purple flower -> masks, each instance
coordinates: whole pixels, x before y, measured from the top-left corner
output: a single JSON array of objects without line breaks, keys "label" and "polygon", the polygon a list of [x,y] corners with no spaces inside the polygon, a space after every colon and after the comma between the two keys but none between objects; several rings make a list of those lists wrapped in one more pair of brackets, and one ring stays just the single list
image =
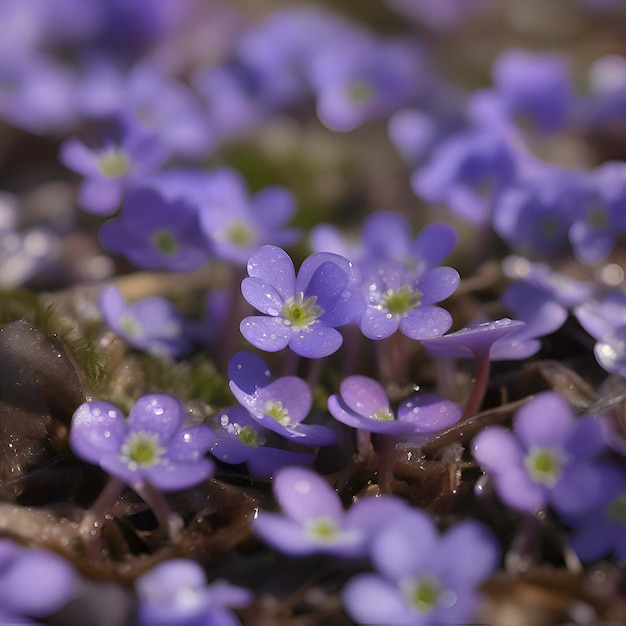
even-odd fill
[{"label": "purple flower", "polygon": [[388,337],[398,330],[411,339],[422,340],[440,336],[448,330],[452,324],[452,319],[448,311],[434,304],[448,297],[457,289],[460,279],[458,272],[451,267],[438,267],[428,271],[422,276],[416,279],[415,274],[400,263],[381,263],[377,271],[366,277],[363,282],[362,290],[367,300],[367,307],[360,321],[360,328],[364,335],[372,339],[382,339]]},{"label": "purple flower", "polygon": [[324,48],[314,56],[308,68],[309,79],[317,98],[317,112],[320,119],[328,128],[338,131],[349,131],[372,119],[384,116],[407,104],[417,91],[416,85],[420,85],[422,80],[420,74],[424,74],[423,61],[417,49],[402,41],[380,42],[362,33],[355,33],[340,39]]},{"label": "purple flower", "polygon": [[428,340],[422,340],[423,344],[432,355],[466,359],[475,359],[482,355],[489,355],[492,346],[498,341],[510,334],[523,328],[523,322],[506,318],[498,320],[472,325],[455,332]]},{"label": "purple flower", "polygon": [[145,132],[158,136],[172,153],[189,158],[198,158],[206,154],[214,143],[213,131],[209,126],[208,117],[196,95],[188,87],[166,75],[155,63],[146,62],[138,65],[129,74],[122,107],[118,113],[130,124],[138,126]]},{"label": "purple flower", "polygon": [[285,438],[307,445],[329,445],[335,442],[335,435],[333,431],[321,425],[300,423],[309,415],[312,403],[312,396],[309,387],[305,381],[294,376],[286,376],[272,381],[270,372],[265,363],[258,355],[248,352],[240,352],[233,356],[229,364],[230,387],[237,400],[249,411],[251,416],[261,425]]},{"label": "purple flower", "polygon": [[515,180],[517,172],[516,157],[506,142],[498,134],[481,131],[467,131],[453,135],[438,146],[427,163],[416,170],[412,177],[412,187],[416,195],[433,204],[443,204],[460,217],[474,224],[486,224],[490,221],[493,206],[500,194]]},{"label": "purple flower", "polygon": [[590,176],[589,187],[584,197],[581,210],[569,229],[569,238],[577,258],[584,264],[593,265],[605,260],[612,251],[616,237],[626,231],[626,165],[622,162],[608,162],[594,170]]},{"label": "purple flower", "polygon": [[141,299],[130,304],[126,304],[122,295],[118,288],[113,285],[108,285],[101,292],[97,302],[106,324],[128,343],[133,347],[151,352],[155,354],[177,356],[185,352],[189,346],[184,334],[183,319],[177,308],[167,299],[157,296],[152,296]]},{"label": "purple flower", "polygon": [[501,295],[500,300],[514,315],[517,320],[523,322],[524,326],[505,337],[498,339],[491,347],[489,355],[491,360],[513,360],[527,358],[537,353],[541,348],[541,343],[537,338],[553,333],[563,325],[568,316],[567,310],[551,298],[546,292],[528,283],[521,281],[509,285]]},{"label": "purple flower", "polygon": [[579,304],[592,297],[594,284],[579,280],[553,270],[550,265],[542,263],[534,263],[521,256],[509,256],[504,259],[502,264],[503,272],[511,278],[521,280],[542,291],[550,298],[562,306],[568,308]]},{"label": "purple flower", "polygon": [[205,571],[198,562],[180,558],[161,562],[137,579],[135,586],[138,598],[137,620],[141,626],[168,626],[174,624],[182,626],[234,626],[241,623],[230,608],[241,608],[250,604],[253,599],[252,593],[245,589],[231,585],[223,581],[216,581],[208,586]]},{"label": "purple flower", "polygon": [[248,277],[242,281],[242,292],[246,301],[266,315],[247,317],[242,321],[240,327],[243,336],[256,347],[271,352],[278,351],[288,346],[299,355],[309,358],[320,358],[334,353],[343,343],[342,335],[334,328],[359,320],[365,308],[365,303],[357,285],[357,276],[351,263],[341,256],[329,253],[314,253],[303,262],[297,277],[292,260],[283,249],[265,244],[253,254],[248,263]]},{"label": "purple flower", "polygon": [[[439,337],[422,341],[428,352],[435,356],[456,358],[473,359],[475,363],[475,376],[472,388],[466,402],[462,418],[465,419],[476,413],[480,409],[489,381],[491,351],[498,341],[508,340],[507,336],[523,329],[524,323],[520,321],[504,318],[490,322],[476,324],[452,333]],[[510,342],[504,345],[506,357],[517,351],[511,347]]]},{"label": "purple flower", "polygon": [[211,426],[214,432],[215,438],[210,450],[213,455],[224,463],[235,465],[246,463],[249,472],[252,477],[269,478],[281,467],[296,465],[311,465],[315,460],[315,455],[302,453],[284,449],[280,447],[283,439],[274,432],[263,427],[244,407],[238,405],[220,410],[212,420]]},{"label": "purple flower", "polygon": [[91,213],[102,215],[112,214],[119,208],[124,190],[143,176],[152,172],[161,166],[167,158],[167,153],[158,138],[135,131],[129,133],[119,143],[106,142],[103,147],[95,150],[89,148],[79,140],[75,138],[68,139],[62,144],[59,157],[62,163],[85,177],[78,194],[78,203],[85,210]]},{"label": "purple flower", "polygon": [[101,242],[110,251],[124,256],[141,268],[146,269],[165,269],[173,271],[185,271],[197,268],[208,260],[207,247],[199,228],[197,208],[184,200],[170,200],[154,189],[143,187],[128,189],[121,213],[104,224],[100,231]]},{"label": "purple flower", "polygon": [[151,394],[138,399],[132,407],[127,421],[117,406],[105,401],[93,401],[82,404],[73,415],[70,434],[70,444],[74,452],[79,458],[99,466],[107,472],[135,489],[142,489],[146,483],[162,491],[171,491],[189,488],[211,476],[214,470],[213,462],[203,457],[214,441],[210,427],[199,425],[186,428],[184,424],[185,410],[178,398],[165,394]]},{"label": "purple flower", "polygon": [[284,230],[284,225],[295,213],[295,201],[293,195],[285,188],[278,186],[267,187],[250,198],[245,181],[241,175],[234,170],[223,168],[209,175],[204,186],[199,213],[200,226],[216,256],[243,266],[260,245],[270,243],[283,246],[295,243],[299,237],[299,231],[292,229]]},{"label": "purple flower", "polygon": [[562,128],[569,120],[572,111],[574,100],[568,68],[564,58],[556,54],[545,53],[535,54],[520,50],[511,49],[502,53],[494,63],[493,74],[495,92],[494,96],[499,102],[507,117],[523,126],[528,125],[541,132],[554,132]]},{"label": "purple flower", "polygon": [[615,553],[616,558],[621,560],[626,558],[626,475],[623,468],[613,464],[606,464],[598,466],[601,473],[597,487],[600,491],[593,507],[574,517],[566,518],[569,525],[574,528],[571,546],[580,558],[584,561],[590,562],[601,558],[611,551]]},{"label": "purple flower", "polygon": [[77,580],[76,574],[71,564],[56,554],[37,548],[25,548],[3,537],[0,541],[0,623],[5,624],[33,624],[29,618],[39,619],[47,617],[64,606],[75,592]]},{"label": "purple flower", "polygon": [[492,224],[495,231],[510,245],[523,252],[529,251],[547,254],[558,254],[567,249],[569,231],[572,223],[576,220],[583,203],[584,193],[579,180],[558,171],[539,180],[524,181],[503,191],[497,199],[493,208]]},{"label": "purple flower", "polygon": [[345,378],[341,384],[341,396],[331,395],[328,400],[328,408],[333,417],[346,425],[374,433],[404,438],[426,438],[422,435],[434,433],[457,422],[461,416],[461,410],[459,406],[434,394],[417,394],[406,399],[399,405],[397,419],[393,414],[386,392],[378,382],[365,376],[356,375]]},{"label": "purple flower", "polygon": [[409,508],[402,500],[390,496],[372,497],[360,499],[345,513],[339,496],[322,477],[310,470],[298,467],[288,467],[277,471],[273,481],[274,496],[282,508],[283,514],[260,511],[253,522],[253,527],[263,540],[279,551],[294,556],[302,556],[317,553],[326,553],[344,557],[355,557],[364,555],[372,538],[388,520]]},{"label": "purple flower", "polygon": [[484,469],[494,476],[497,493],[507,505],[517,510],[535,513],[550,504],[562,514],[574,515],[592,507],[601,493],[602,473],[590,461],[604,449],[604,444],[601,424],[593,417],[575,418],[569,405],[561,396],[552,392],[545,392],[538,395],[518,411],[513,420],[513,433],[499,426],[488,427],[475,437],[472,446],[474,456]]},{"label": "purple flower", "polygon": [[77,114],[74,98],[75,88],[75,76],[69,69],[58,64],[50,58],[37,56],[31,53],[18,54],[0,52],[0,118],[8,123],[31,132],[41,134],[66,128],[76,121]]},{"label": "purple flower", "polygon": [[492,535],[481,525],[473,521],[463,521],[440,535],[430,518],[421,510],[409,509],[390,519],[373,539],[370,556],[378,573],[360,573],[347,583],[342,592],[343,605],[349,615],[356,623],[379,624],[409,624],[417,626],[436,624],[458,624],[471,622],[478,608],[480,597],[477,588],[493,573],[499,558],[499,549]]},{"label": "purple flower", "polygon": [[393,261],[401,263],[417,278],[421,278],[426,272],[438,266],[453,251],[458,239],[458,233],[453,226],[439,222],[432,222],[427,225],[413,238],[411,234],[411,228],[406,218],[401,214],[389,211],[378,211],[369,215],[364,222],[362,235],[365,259],[360,262],[364,275],[369,269],[377,268],[381,261]]}]

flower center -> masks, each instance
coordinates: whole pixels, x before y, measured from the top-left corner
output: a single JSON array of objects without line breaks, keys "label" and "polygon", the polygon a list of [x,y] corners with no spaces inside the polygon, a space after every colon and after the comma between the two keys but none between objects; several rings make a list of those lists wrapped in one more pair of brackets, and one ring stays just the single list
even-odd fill
[{"label": "flower center", "polygon": [[616,524],[626,524],[626,495],[620,495],[613,500],[606,509],[607,515],[610,521]]},{"label": "flower center", "polygon": [[363,104],[372,99],[374,92],[370,84],[364,80],[353,80],[347,87],[347,96],[350,101],[356,104]]},{"label": "flower center", "polygon": [[120,325],[126,334],[131,337],[138,337],[141,333],[141,326],[137,320],[128,313],[126,312],[121,315],[120,320]]},{"label": "flower center", "polygon": [[270,417],[279,423],[284,426],[288,426],[291,422],[288,410],[283,406],[282,402],[278,401],[267,400],[263,406],[263,412]]},{"label": "flower center", "polygon": [[530,477],[534,482],[553,487],[557,481],[560,475],[563,458],[559,450],[548,448],[538,448],[532,448],[524,460],[524,465]]},{"label": "flower center", "polygon": [[371,419],[383,421],[392,421],[395,419],[393,414],[389,408],[383,407],[368,417]]},{"label": "flower center", "polygon": [[130,433],[121,448],[120,455],[121,460],[128,465],[129,469],[134,471],[140,467],[145,468],[154,466],[158,464],[166,450],[159,446],[158,437],[155,433],[141,431]]},{"label": "flower center", "polygon": [[381,307],[391,315],[400,316],[404,316],[411,310],[417,307],[420,303],[422,295],[420,291],[408,285],[403,285],[397,289],[389,289],[383,293],[381,300]]},{"label": "flower center", "polygon": [[246,247],[251,245],[254,242],[253,231],[247,223],[241,221],[237,221],[232,223],[226,233],[227,239],[233,245],[241,247]]},{"label": "flower center", "polygon": [[306,534],[313,539],[322,543],[334,543],[337,539],[340,533],[340,528],[334,520],[328,517],[323,516],[318,518],[307,521],[305,525]]},{"label": "flower center", "polygon": [[169,231],[163,229],[155,232],[152,238],[155,245],[160,252],[165,255],[170,256],[176,253],[179,247],[178,243]]},{"label": "flower center", "polygon": [[129,172],[131,161],[127,154],[117,148],[111,147],[101,152],[97,160],[97,164],[100,171],[106,178],[117,178]]},{"label": "flower center", "polygon": [[258,448],[260,444],[257,434],[251,426],[244,426],[243,428],[239,428],[236,432],[237,438],[245,445],[254,448]]},{"label": "flower center", "polygon": [[438,580],[431,575],[425,575],[419,578],[409,578],[401,584],[405,598],[411,607],[422,613],[427,613],[433,610],[439,602],[442,593],[442,589]]},{"label": "flower center", "polygon": [[315,305],[317,298],[316,296],[310,296],[305,298],[303,293],[301,292],[284,302],[281,312],[286,324],[299,329],[305,329],[312,325],[324,312],[322,308]]}]

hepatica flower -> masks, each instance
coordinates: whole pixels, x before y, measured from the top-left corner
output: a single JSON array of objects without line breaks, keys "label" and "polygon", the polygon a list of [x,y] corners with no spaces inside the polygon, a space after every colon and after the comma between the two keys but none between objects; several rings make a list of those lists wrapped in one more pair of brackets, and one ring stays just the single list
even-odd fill
[{"label": "hepatica flower", "polygon": [[272,381],[270,372],[263,360],[255,354],[247,352],[240,352],[233,356],[229,364],[230,388],[238,401],[260,425],[288,439],[295,440],[306,445],[328,445],[335,442],[335,434],[331,429],[317,424],[310,425],[301,423],[309,414],[312,403],[312,396],[309,387],[305,381],[295,376],[286,376]]},{"label": "hepatica flower", "polygon": [[244,266],[252,254],[262,244],[271,243],[281,245],[289,245],[295,243],[299,237],[299,231],[292,229],[285,229],[284,225],[295,213],[295,199],[287,189],[279,186],[268,187],[250,197],[244,179],[234,170],[223,168],[207,176],[199,213],[200,225],[211,245],[213,252],[219,257]]},{"label": "hepatica flower", "polygon": [[346,584],[342,594],[343,604],[349,616],[357,623],[370,624],[407,624],[423,626],[434,624],[458,624],[471,623],[481,599],[477,589],[491,574],[499,560],[499,549],[491,533],[478,523],[471,521],[460,522],[443,534],[439,534],[430,518],[420,510],[408,509],[389,519],[373,539],[370,554],[377,573],[365,573],[357,575]]},{"label": "hepatica flower", "polygon": [[98,305],[103,316],[105,323],[131,346],[157,354],[175,356],[182,354],[188,349],[188,342],[185,337],[182,316],[176,307],[167,299],[157,296],[150,296],[127,305],[120,291],[115,285],[108,285],[101,292],[98,301]]},{"label": "hepatica flower", "polygon": [[571,545],[579,557],[586,562],[593,561],[603,557],[612,550],[618,559],[626,559],[626,475],[623,468],[613,464],[604,464],[599,467],[601,474],[601,479],[598,485],[599,492],[598,499],[591,508],[578,515],[566,519],[569,525],[574,528]]},{"label": "hepatica flower", "polygon": [[244,607],[251,603],[253,596],[248,590],[219,581],[208,584],[205,572],[201,565],[195,561],[181,558],[167,560],[156,565],[148,572],[137,579],[135,586],[138,598],[137,619],[142,626],[168,626],[175,624],[182,626],[195,626],[208,625],[231,626],[241,623],[231,609]]},{"label": "hepatica flower", "polygon": [[543,392],[519,410],[514,418],[512,432],[498,426],[488,427],[473,440],[472,447],[474,457],[486,470],[494,476],[497,493],[507,505],[517,510],[534,513],[550,504],[561,513],[573,515],[592,508],[601,494],[602,472],[591,462],[604,448],[601,424],[594,418],[590,417],[576,419],[568,403],[555,392]]},{"label": "hepatica flower", "polygon": [[162,491],[171,491],[189,488],[211,476],[214,470],[214,464],[204,456],[212,444],[213,436],[210,428],[204,425],[198,425],[186,428],[184,424],[185,411],[178,398],[165,394],[149,394],[138,399],[131,409],[127,421],[117,406],[105,401],[93,401],[82,404],[73,415],[70,434],[70,444],[74,452],[79,458],[99,466],[112,476],[136,489],[142,489],[146,483]]},{"label": "hepatica flower", "polygon": [[333,554],[344,557],[354,557],[364,555],[373,536],[387,521],[408,508],[404,502],[391,496],[364,498],[352,505],[345,513],[339,496],[322,477],[310,470],[298,467],[288,467],[277,471],[273,481],[274,494],[284,513],[259,512],[253,523],[253,527],[263,540],[279,551],[295,556],[323,553]]},{"label": "hepatica flower", "polygon": [[168,155],[166,150],[157,137],[134,131],[129,133],[118,143],[109,141],[97,149],[92,149],[76,138],[70,138],[61,145],[59,157],[62,163],[85,177],[78,194],[78,204],[88,212],[101,215],[108,215],[117,211],[121,203],[124,190],[133,182],[145,175],[152,173],[164,163]]},{"label": "hepatica flower", "polygon": [[365,376],[356,375],[346,378],[341,385],[341,396],[331,395],[328,400],[329,412],[339,421],[349,426],[379,434],[408,438],[434,432],[452,425],[460,419],[461,411],[458,405],[433,394],[420,394],[412,396],[400,403],[396,417],[391,408],[386,392],[378,382]]},{"label": "hepatica flower", "polygon": [[452,324],[452,318],[446,310],[435,304],[448,297],[457,289],[460,279],[458,272],[451,267],[436,267],[418,278],[401,263],[386,262],[381,264],[376,272],[363,280],[362,290],[367,300],[367,307],[360,321],[361,332],[370,339],[384,339],[398,330],[411,339],[421,340],[440,336],[448,330]]},{"label": "hepatica flower", "polygon": [[285,442],[278,434],[265,428],[242,406],[233,406],[220,410],[213,419],[211,426],[214,432],[215,438],[210,450],[213,455],[224,463],[235,465],[246,463],[250,475],[254,477],[269,478],[281,467],[296,465],[311,465],[315,460],[315,455],[302,453],[284,449],[280,446],[280,442]]},{"label": "hepatica flower", "polygon": [[0,541],[0,624],[28,624],[35,623],[30,619],[43,619],[61,608],[69,601],[75,590],[77,581],[76,574],[71,564],[56,554],[37,548],[25,548],[3,537]]},{"label": "hepatica flower", "polygon": [[242,281],[242,292],[245,299],[265,316],[246,317],[241,323],[240,328],[244,337],[258,348],[271,352],[280,350],[288,346],[299,355],[309,358],[319,358],[332,354],[342,345],[343,337],[335,327],[358,321],[365,308],[365,303],[356,283],[357,277],[351,263],[343,257],[330,253],[315,253],[304,261],[297,276],[291,259],[285,251],[278,247],[267,245],[261,247],[253,254],[248,263],[248,277]]},{"label": "hepatica flower", "polygon": [[157,191],[146,187],[128,189],[121,213],[104,224],[100,231],[100,240],[109,251],[122,255],[142,269],[164,269],[174,271],[185,271],[197,268],[208,260],[208,249],[199,229],[197,208],[183,199],[169,199]]}]

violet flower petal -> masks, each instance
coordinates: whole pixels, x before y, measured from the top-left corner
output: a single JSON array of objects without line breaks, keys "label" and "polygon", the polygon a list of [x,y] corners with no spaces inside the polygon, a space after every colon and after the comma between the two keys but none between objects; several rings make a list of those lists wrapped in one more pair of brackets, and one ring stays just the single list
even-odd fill
[{"label": "violet flower petal", "polygon": [[499,556],[499,548],[494,536],[485,526],[471,520],[467,520],[450,528],[441,536],[438,551],[438,562],[446,568],[442,576],[453,588],[474,587],[485,581],[497,567]]},{"label": "violet flower petal", "polygon": [[412,424],[415,432],[420,433],[437,431],[448,427],[458,422],[462,415],[462,407],[458,404],[433,393],[416,394],[403,401],[398,408],[398,421]]},{"label": "violet flower petal", "polygon": [[155,433],[162,444],[168,442],[180,427],[184,418],[184,409],[181,403],[176,397],[166,394],[150,394],[140,397],[131,408],[127,422],[128,428],[135,432],[142,431]]},{"label": "violet flower petal", "polygon": [[[76,582],[76,574],[71,564],[56,554],[37,548],[28,548],[19,552],[14,559],[3,568],[1,580],[2,584],[0,591],[0,605],[14,613],[36,617],[44,617],[58,610],[71,598]],[[18,623],[23,623],[21,619]]]},{"label": "violet flower petal", "polygon": [[296,282],[295,271],[294,265],[290,257],[285,251],[278,247],[270,245],[263,245],[250,258],[247,265],[248,276],[258,278],[274,286],[283,300],[286,300],[294,295]]},{"label": "violet flower petal", "polygon": [[472,453],[475,459],[487,470],[497,472],[504,471],[512,466],[516,466],[521,467],[523,463],[524,453],[517,440],[511,432],[500,426],[492,426],[480,432],[472,441]]},{"label": "violet flower petal", "polygon": [[406,336],[412,339],[419,340],[428,340],[441,337],[452,325],[452,318],[449,312],[440,307],[432,305],[421,305],[408,313],[407,316],[400,319],[399,324],[400,331]]},{"label": "violet flower petal", "polygon": [[259,278],[248,278],[244,278],[241,284],[241,290],[244,298],[248,303],[259,311],[267,315],[274,316],[279,315],[285,302],[280,293],[270,284]]},{"label": "violet flower petal", "polygon": [[212,476],[215,470],[215,466],[213,462],[205,458],[198,458],[192,462],[186,463],[162,463],[156,466],[147,468],[143,470],[145,476],[151,484],[162,491],[174,491],[192,487]]},{"label": "violet flower petal", "polygon": [[424,621],[420,620],[419,614],[410,610],[403,595],[395,585],[375,574],[366,573],[355,576],[345,585],[342,591],[342,604],[349,615],[357,624],[414,624],[412,625],[427,624],[428,616],[424,616]]},{"label": "violet flower petal", "polygon": [[317,323],[310,330],[306,330],[300,333],[292,335],[289,341],[289,347],[295,352],[301,356],[312,359],[325,357],[330,355],[337,351],[343,342],[343,336],[335,328],[325,327]]},{"label": "violet flower petal", "polygon": [[399,317],[388,314],[386,311],[371,306],[367,308],[360,321],[360,327],[362,332],[367,338],[376,340],[383,339],[392,335],[399,328]]},{"label": "violet flower petal", "polygon": [[573,425],[573,417],[571,408],[564,398],[554,392],[543,392],[525,405],[517,412],[513,422],[513,430],[527,448],[535,446],[546,447],[557,447],[561,448],[564,441]]},{"label": "violet flower petal", "polygon": [[91,463],[98,464],[103,455],[117,453],[126,436],[126,426],[124,416],[118,408],[111,403],[103,401],[82,403],[74,413],[69,437],[71,448],[78,457]]},{"label": "violet flower petal", "polygon": [[209,451],[215,440],[215,436],[212,430],[206,424],[200,424],[183,430],[178,431],[169,442],[167,456],[173,460],[179,462],[183,462],[196,461],[203,456]]},{"label": "violet flower petal", "polygon": [[412,425],[393,419],[378,419],[370,417],[366,417],[358,414],[349,409],[339,396],[333,395],[328,398],[328,407],[329,411],[334,418],[350,427],[364,430],[382,435],[397,436],[403,436],[415,430]]},{"label": "violet flower petal", "polygon": [[501,499],[509,506],[519,511],[534,513],[541,509],[545,508],[547,501],[547,496],[545,487],[532,481],[526,472],[520,467],[510,467],[499,472],[495,478],[498,493]]},{"label": "violet flower petal", "polygon": [[289,466],[302,465],[300,466],[312,465],[316,458],[314,454],[306,454],[277,448],[259,447],[260,448],[251,449],[247,463],[248,469],[252,477],[267,478],[272,476],[280,469]]},{"label": "violet flower petal", "polygon": [[548,497],[551,505],[563,515],[573,516],[598,507],[601,503],[604,493],[603,485],[604,473],[597,467],[590,464],[577,464],[572,467],[565,469],[558,481],[551,490]]},{"label": "violet flower petal", "polygon": [[234,384],[245,394],[252,395],[260,388],[267,386],[271,380],[271,373],[263,359],[255,353],[242,351],[235,354],[230,360],[228,370],[229,377]]},{"label": "violet flower petal", "polygon": [[302,556],[311,554],[317,551],[317,545],[312,542],[307,535],[304,526],[296,521],[279,514],[264,511],[260,511],[253,521],[253,527],[256,533],[262,537],[263,541],[267,543],[275,549],[283,553],[295,556]]},{"label": "violet flower petal", "polygon": [[326,480],[311,470],[299,467],[289,467],[278,471],[274,478],[273,488],[275,497],[285,514],[295,521],[302,523],[321,517],[326,517],[338,522],[342,521],[343,509],[339,496]]},{"label": "violet flower petal", "polygon": [[429,305],[439,302],[447,298],[455,292],[460,283],[460,275],[455,269],[444,266],[440,266],[432,269],[419,279],[417,287],[422,293],[421,305]]},{"label": "violet flower petal", "polygon": [[240,331],[244,337],[253,345],[262,350],[269,352],[276,352],[286,347],[293,338],[293,332],[291,327],[285,325],[282,318],[257,316],[251,316],[243,319],[240,324]]},{"label": "violet flower petal", "polygon": [[354,375],[343,380],[340,387],[342,399],[349,408],[356,413],[365,417],[370,417],[381,410],[390,410],[389,400],[387,394],[382,386],[375,380],[364,376]]},{"label": "violet flower petal", "polygon": [[437,222],[433,222],[426,225],[417,235],[413,244],[412,249],[413,255],[424,263],[424,271],[437,267],[447,258],[454,248],[458,240],[458,232],[454,227],[448,224]]},{"label": "violet flower petal", "polygon": [[266,412],[278,403],[283,407],[287,415],[289,425],[297,424],[307,417],[312,405],[312,396],[308,384],[303,380],[294,376],[286,376],[275,380],[265,387],[260,389],[253,404],[253,411],[260,419],[267,417],[274,419]]},{"label": "violet flower petal", "polygon": [[382,575],[391,580],[397,582],[408,576],[414,575],[427,567],[438,542],[438,533],[433,523],[427,515],[420,510],[412,509],[386,526],[374,539],[372,546],[371,556],[376,568]]},{"label": "violet flower petal", "polygon": [[115,212],[120,205],[122,200],[122,184],[119,180],[96,178],[90,178],[83,181],[80,186],[78,193],[78,204],[82,207],[88,207],[90,213],[101,215],[109,215]]}]

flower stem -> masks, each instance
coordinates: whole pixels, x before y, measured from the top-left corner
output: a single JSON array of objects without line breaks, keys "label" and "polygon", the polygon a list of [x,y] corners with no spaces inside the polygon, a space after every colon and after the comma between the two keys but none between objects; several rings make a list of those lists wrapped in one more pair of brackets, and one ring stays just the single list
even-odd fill
[{"label": "flower stem", "polygon": [[133,488],[138,494],[150,507],[155,516],[158,523],[166,536],[176,541],[180,538],[180,533],[182,525],[182,521],[179,516],[173,513],[164,495],[157,489],[148,483],[143,483],[139,485],[133,485]]},{"label": "flower stem", "polygon": [[475,375],[472,387],[470,392],[460,421],[464,421],[478,412],[482,404],[486,391],[489,379],[490,369],[489,350],[483,350],[475,352]]}]

